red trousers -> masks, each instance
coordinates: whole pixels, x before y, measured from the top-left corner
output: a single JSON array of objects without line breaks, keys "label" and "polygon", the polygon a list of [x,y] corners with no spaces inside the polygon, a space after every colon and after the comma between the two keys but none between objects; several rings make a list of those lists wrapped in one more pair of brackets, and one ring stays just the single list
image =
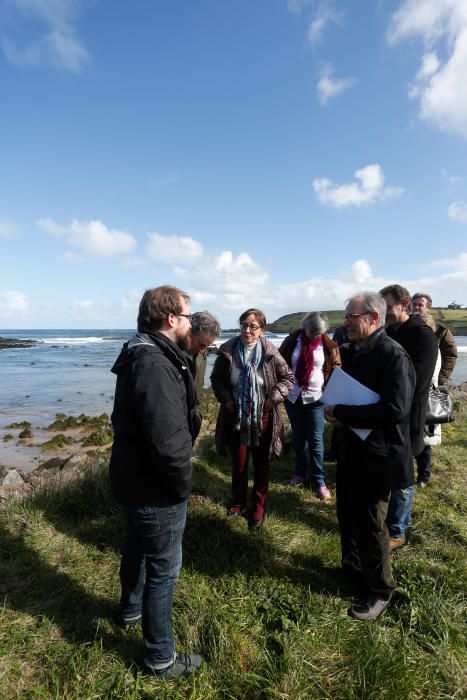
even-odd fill
[{"label": "red trousers", "polygon": [[232,468],[232,503],[242,507],[246,506],[248,483],[248,467],[250,452],[252,457],[253,469],[253,487],[252,496],[253,506],[251,516],[253,520],[262,520],[264,513],[268,494],[269,478],[269,454],[272,435],[272,416],[270,412],[263,414],[262,423],[263,430],[258,446],[254,447],[240,443],[240,431],[233,431],[231,444]]}]

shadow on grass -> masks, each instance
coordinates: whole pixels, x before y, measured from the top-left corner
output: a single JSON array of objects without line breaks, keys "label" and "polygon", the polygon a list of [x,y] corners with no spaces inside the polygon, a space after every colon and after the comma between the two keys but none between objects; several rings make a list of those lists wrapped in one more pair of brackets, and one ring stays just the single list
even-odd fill
[{"label": "shadow on grass", "polygon": [[[116,607],[115,602],[88,592],[71,576],[59,570],[61,553],[55,553],[56,564],[50,564],[44,561],[43,557],[26,543],[22,534],[13,534],[5,528],[0,527],[1,554],[0,573],[0,594],[5,608],[29,614],[39,620],[46,618],[60,629],[62,636],[71,643],[86,643],[98,637],[105,649],[118,653],[126,665],[130,665],[139,654],[139,647],[134,640],[123,639],[121,633],[108,633],[99,626],[99,619],[115,617]],[[35,631],[31,626],[31,636]]]}]

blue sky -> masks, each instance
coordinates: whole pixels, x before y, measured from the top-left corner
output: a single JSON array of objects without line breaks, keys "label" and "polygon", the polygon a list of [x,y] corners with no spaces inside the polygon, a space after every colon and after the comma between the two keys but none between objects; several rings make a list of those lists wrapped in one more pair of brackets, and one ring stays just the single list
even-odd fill
[{"label": "blue sky", "polygon": [[170,282],[191,293],[193,310],[207,309],[217,314],[224,327],[232,326],[245,307],[260,306],[271,321],[287,312],[341,308],[350,294],[394,282],[432,294],[435,304],[445,305],[454,299],[467,306],[467,6],[464,0],[177,0],[1,0],[0,5],[0,328],[133,328],[139,299],[146,288]]}]

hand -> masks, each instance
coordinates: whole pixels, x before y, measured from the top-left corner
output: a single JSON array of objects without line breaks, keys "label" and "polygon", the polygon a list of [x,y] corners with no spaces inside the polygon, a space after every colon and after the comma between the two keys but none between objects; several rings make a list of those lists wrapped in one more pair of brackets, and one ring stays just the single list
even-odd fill
[{"label": "hand", "polygon": [[336,427],[342,427],[343,424],[334,416],[334,411],[335,405],[329,405],[325,407],[325,419],[330,423]]},{"label": "hand", "polygon": [[229,401],[224,404],[224,408],[230,413],[233,414],[235,411],[235,404],[233,400]]},{"label": "hand", "polygon": [[274,409],[275,405],[274,401],[270,398],[267,398],[264,407],[264,413],[268,413]]}]

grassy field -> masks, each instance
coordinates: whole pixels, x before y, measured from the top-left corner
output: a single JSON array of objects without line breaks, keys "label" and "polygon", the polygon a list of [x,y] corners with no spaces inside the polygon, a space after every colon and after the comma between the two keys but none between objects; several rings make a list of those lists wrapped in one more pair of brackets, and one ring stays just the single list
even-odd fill
[{"label": "grassy field", "polygon": [[[445,308],[438,307],[432,309],[432,316],[438,322],[448,327],[454,334],[463,335],[467,334],[467,309],[458,309],[454,310]],[[303,311],[283,316],[268,325],[268,330],[275,332],[290,332],[300,327],[303,319],[310,311]],[[323,311],[328,317],[330,329],[332,329],[343,324],[344,310]]]},{"label": "grassy field", "polygon": [[[0,510],[0,587],[3,604],[0,613],[0,697],[73,699],[122,698],[260,699],[313,698],[392,700],[466,698],[467,692],[465,641],[465,465],[467,461],[467,412],[444,431],[443,444],[434,450],[434,476],[428,488],[416,494],[409,544],[393,556],[398,589],[396,601],[377,622],[359,623],[345,614],[352,599],[350,588],[338,587],[327,568],[339,565],[339,542],[334,501],[320,502],[309,491],[285,486],[291,471],[291,453],[273,466],[268,520],[262,535],[251,536],[243,519],[228,519],[224,513],[230,486],[228,461],[215,455],[208,437],[194,463],[195,483],[185,538],[184,565],[175,595],[174,624],[179,647],[204,653],[209,664],[197,679],[168,682],[145,679],[137,669],[141,659],[141,627],[123,631],[114,623],[119,594],[118,567],[124,520],[109,493],[105,463],[97,464],[83,477],[59,491],[43,491],[22,502],[11,503]],[[329,481],[333,490],[335,469],[328,463]]]}]

